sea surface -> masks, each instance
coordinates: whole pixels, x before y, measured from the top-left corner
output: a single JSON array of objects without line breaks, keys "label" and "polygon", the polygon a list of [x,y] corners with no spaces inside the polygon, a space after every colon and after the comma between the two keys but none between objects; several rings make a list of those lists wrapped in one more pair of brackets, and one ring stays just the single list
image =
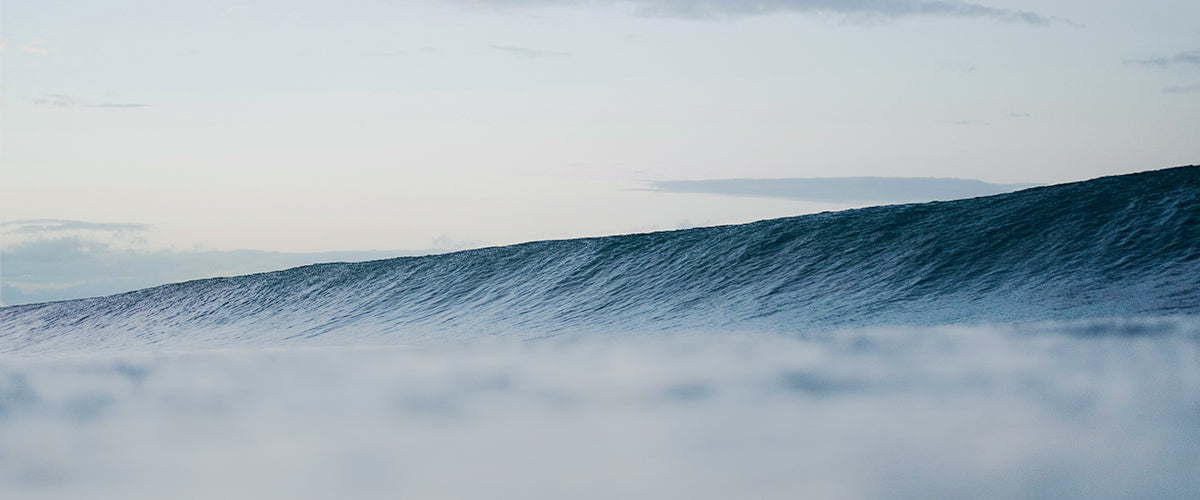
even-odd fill
[{"label": "sea surface", "polygon": [[871,208],[679,231],[530,243],[431,256],[308,266],[278,272],[180,283],[106,297],[0,308],[0,498],[1194,498],[1200,495],[1200,166],[1116,176],[973,199]]}]

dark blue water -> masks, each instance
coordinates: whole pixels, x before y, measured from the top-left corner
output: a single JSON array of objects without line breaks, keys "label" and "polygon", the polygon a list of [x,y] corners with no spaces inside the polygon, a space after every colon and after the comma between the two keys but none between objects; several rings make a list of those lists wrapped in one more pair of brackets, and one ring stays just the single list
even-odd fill
[{"label": "dark blue water", "polygon": [[179,283],[114,296],[0,309],[0,349],[14,351],[43,345],[128,346],[180,343],[190,345],[459,341],[498,336],[534,338],[565,334],[692,331],[762,331],[792,333],[881,326],[928,326],[1200,314],[1200,166],[1189,166],[1032,189],[1001,195],[954,201],[877,207],[690,230],[531,243],[432,256],[308,266],[271,273]]}]

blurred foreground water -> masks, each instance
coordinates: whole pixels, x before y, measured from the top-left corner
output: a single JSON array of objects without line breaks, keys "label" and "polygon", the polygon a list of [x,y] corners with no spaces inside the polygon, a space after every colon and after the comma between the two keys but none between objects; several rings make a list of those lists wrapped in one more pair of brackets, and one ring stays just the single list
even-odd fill
[{"label": "blurred foreground water", "polygon": [[209,350],[187,352],[8,356],[0,368],[0,498],[788,498],[1190,498],[1200,489],[1200,322],[1187,318],[964,327],[855,330],[797,336],[750,334],[597,337],[425,347],[316,347]]}]

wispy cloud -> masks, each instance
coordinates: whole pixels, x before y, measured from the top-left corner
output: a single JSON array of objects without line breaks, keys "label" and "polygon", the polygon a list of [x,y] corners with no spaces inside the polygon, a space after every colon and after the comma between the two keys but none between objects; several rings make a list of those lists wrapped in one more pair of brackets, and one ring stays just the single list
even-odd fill
[{"label": "wispy cloud", "polygon": [[873,177],[843,177],[836,178],[729,179],[681,180],[656,181],[651,183],[648,190],[677,193],[715,194],[732,196],[777,198],[832,203],[900,203],[967,198],[997,194],[1032,186],[1027,184],[1013,185],[999,185],[971,179],[941,178]]},{"label": "wispy cloud", "polygon": [[446,235],[440,235],[432,240],[433,247],[437,252],[448,251],[455,251],[481,247],[487,244],[480,240],[461,240],[452,238]]},{"label": "wispy cloud", "polygon": [[1031,11],[999,8],[973,3],[950,0],[696,0],[631,0],[625,1],[605,0],[476,0],[472,4],[488,3],[501,7],[527,5],[579,5],[624,4],[632,5],[643,15],[691,19],[722,19],[782,13],[825,13],[845,16],[854,20],[868,21],[920,16],[930,16],[976,18],[988,18],[1004,21],[1038,25],[1050,24],[1050,18]]},{"label": "wispy cloud", "polygon": [[1142,65],[1159,67],[1184,66],[1191,66],[1200,67],[1200,49],[1180,52],[1170,56],[1162,56],[1144,59],[1140,59],[1128,61],[1129,62]]},{"label": "wispy cloud", "polygon": [[40,38],[34,38],[25,43],[19,45],[19,49],[23,52],[31,54],[44,56],[49,54],[48,49],[44,47],[44,39]]},{"label": "wispy cloud", "polygon": [[0,223],[0,231],[3,235],[3,251],[42,241],[73,240],[88,242],[86,246],[79,248],[118,248],[125,249],[146,248],[148,244],[147,236],[153,229],[146,224],[93,222],[76,220],[56,219],[30,219],[11,221]]},{"label": "wispy cloud", "polygon": [[539,50],[515,46],[501,45],[490,45],[493,49],[528,58],[548,58],[567,57],[571,54],[564,52],[559,52]]},{"label": "wispy cloud", "polygon": [[31,219],[27,220],[17,220],[0,223],[0,228],[9,228],[3,230],[4,234],[36,234],[57,233],[69,231],[99,231],[122,232],[135,232],[146,231],[150,229],[149,225],[130,223],[101,223],[75,220],[55,219]]},{"label": "wispy cloud", "polygon": [[149,104],[141,103],[99,102],[94,102],[80,97],[63,94],[48,94],[40,98],[29,99],[29,102],[38,105],[65,107],[109,108],[125,109],[149,107]]},{"label": "wispy cloud", "polygon": [[828,12],[868,19],[921,16],[971,17],[988,18],[1034,24],[1048,24],[1050,20],[1034,12],[995,8],[973,3],[950,1],[934,1],[824,0],[641,0],[647,12],[664,15],[702,19],[793,12]]},{"label": "wispy cloud", "polygon": [[1194,84],[1178,86],[1172,86],[1164,87],[1163,92],[1166,93],[1183,93],[1200,92],[1200,83],[1194,83]]},{"label": "wispy cloud", "polygon": [[3,38],[0,38],[0,51],[6,50],[7,46],[7,40]]}]

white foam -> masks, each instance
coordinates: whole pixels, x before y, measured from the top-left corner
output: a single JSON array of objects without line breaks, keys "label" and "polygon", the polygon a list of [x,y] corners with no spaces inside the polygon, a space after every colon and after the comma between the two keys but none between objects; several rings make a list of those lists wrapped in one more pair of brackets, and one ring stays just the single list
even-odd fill
[{"label": "white foam", "polygon": [[1200,329],[1188,321],[1151,322],[856,331],[800,339],[761,335],[645,337],[427,347],[300,348],[24,357],[6,356],[0,366],[0,498],[610,498],[1173,497],[1200,489]]}]

